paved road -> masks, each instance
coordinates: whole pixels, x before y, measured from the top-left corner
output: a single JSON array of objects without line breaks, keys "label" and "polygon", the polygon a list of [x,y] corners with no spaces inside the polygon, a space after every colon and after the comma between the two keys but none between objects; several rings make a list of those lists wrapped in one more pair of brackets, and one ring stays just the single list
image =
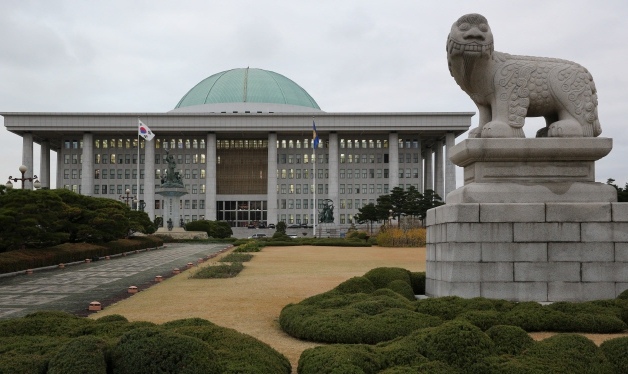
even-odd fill
[{"label": "paved road", "polygon": [[80,315],[85,314],[90,302],[95,301],[103,302],[125,297],[129,286],[134,285],[141,288],[151,284],[157,275],[169,276],[175,266],[184,269],[187,263],[196,262],[199,258],[217,253],[229,246],[224,244],[169,244],[166,248],[136,253],[123,257],[70,266],[60,269],[37,271],[30,275],[21,275],[0,279],[0,319],[20,317],[38,310],[60,310]]}]

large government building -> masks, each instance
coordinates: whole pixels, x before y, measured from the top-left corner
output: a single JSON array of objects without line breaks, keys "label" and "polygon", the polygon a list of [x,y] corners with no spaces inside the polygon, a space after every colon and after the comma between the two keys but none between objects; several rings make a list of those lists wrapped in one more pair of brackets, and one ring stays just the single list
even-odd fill
[{"label": "large government building", "polygon": [[[300,86],[281,74],[261,69],[241,68],[217,73],[203,80],[184,95],[173,110],[163,113],[1,113],[7,129],[23,138],[22,163],[33,171],[33,144],[41,145],[41,169],[37,173],[43,187],[50,187],[50,177],[56,178],[56,186],[85,195],[118,199],[129,189],[151,218],[163,216],[164,198],[154,193],[167,170],[166,151],[174,157],[188,194],[181,197],[180,214],[185,221],[204,219],[228,221],[234,227],[283,221],[289,224],[314,223],[314,208],[321,208],[325,199],[332,200],[335,225],[339,227],[350,224],[359,209],[397,186],[404,187],[415,186],[421,191],[432,188],[443,198],[456,188],[455,167],[446,156],[456,137],[469,129],[473,112],[431,113],[331,113],[321,110],[315,100]],[[138,137],[138,119],[148,126],[156,136],[151,142]],[[51,150],[56,153],[57,176],[50,176]],[[315,122],[320,141],[318,149],[313,149],[312,123]]]}]

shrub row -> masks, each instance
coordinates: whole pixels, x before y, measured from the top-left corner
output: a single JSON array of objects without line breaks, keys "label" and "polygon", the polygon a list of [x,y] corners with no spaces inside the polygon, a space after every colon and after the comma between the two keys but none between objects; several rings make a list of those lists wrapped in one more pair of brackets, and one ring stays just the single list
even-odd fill
[{"label": "shrub row", "polygon": [[413,228],[405,230],[399,228],[389,227],[383,227],[377,235],[377,245],[385,247],[424,247],[426,244],[426,228]]},{"label": "shrub row", "polygon": [[373,346],[365,345],[331,345],[318,347],[304,351],[299,361],[298,372],[302,374],[351,373],[378,373],[382,374],[419,373],[475,374],[520,373],[533,374],[556,373],[574,373],[618,374],[626,372],[626,354],[628,350],[628,337],[610,340],[599,347],[583,336],[568,334],[558,335],[535,343],[524,330],[513,326],[495,326],[485,332],[465,321],[449,321],[439,326],[415,331],[407,336]]},{"label": "shrub row", "polygon": [[163,242],[160,238],[153,236],[144,236],[125,239],[121,239],[106,243],[99,244],[81,243],[65,243],[50,248],[16,250],[0,253],[0,273],[6,273],[41,267],[58,265],[60,263],[66,263],[110,255],[114,255],[131,251],[162,246]]},{"label": "shrub row", "polygon": [[[628,330],[628,300],[621,299],[574,303],[562,302],[544,306],[534,302],[514,302],[481,298],[467,299],[456,297],[447,297],[416,300],[414,296],[425,289],[425,273],[412,273],[402,268],[376,268],[359,277],[350,278],[331,291],[308,298],[297,304],[288,304],[280,314],[280,325],[285,332],[300,339],[329,343],[365,343],[372,344],[407,335],[417,328],[437,325],[449,320],[464,321],[484,330],[499,325],[516,326],[526,331],[582,332],[587,333],[616,333]],[[391,315],[397,321],[391,323]],[[395,325],[386,329],[387,324]]]},{"label": "shrub row", "polygon": [[197,279],[229,278],[237,276],[244,268],[243,264],[240,262],[233,262],[229,264],[213,265],[204,267],[199,270],[191,275],[190,278]]},{"label": "shrub row", "polygon": [[238,247],[233,250],[234,253],[240,253],[257,252],[261,251],[264,246],[266,245],[264,242],[260,241],[249,241],[245,243],[237,246]]},{"label": "shrub row", "polygon": [[132,373],[136,374],[161,373],[291,373],[290,361],[266,344],[234,330],[221,327],[203,319],[190,319],[174,321],[161,325],[144,322],[128,322],[123,316],[110,316],[95,320],[79,318],[60,312],[39,312],[26,317],[0,321],[0,350],[2,354],[0,373],[62,373],[66,374],[91,373]]},{"label": "shrub row", "polygon": [[226,256],[220,259],[219,262],[247,262],[251,260],[254,256],[252,254],[246,253],[231,253]]}]

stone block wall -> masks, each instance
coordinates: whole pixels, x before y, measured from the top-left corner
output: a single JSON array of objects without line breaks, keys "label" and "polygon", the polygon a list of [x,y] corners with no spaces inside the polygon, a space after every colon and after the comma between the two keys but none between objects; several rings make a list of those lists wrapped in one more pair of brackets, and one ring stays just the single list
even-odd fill
[{"label": "stone block wall", "polygon": [[628,203],[599,202],[577,203],[548,202],[544,203],[465,203],[446,205],[427,211],[427,244],[426,293],[430,296],[488,297],[521,301],[578,301],[614,298],[628,287]]}]

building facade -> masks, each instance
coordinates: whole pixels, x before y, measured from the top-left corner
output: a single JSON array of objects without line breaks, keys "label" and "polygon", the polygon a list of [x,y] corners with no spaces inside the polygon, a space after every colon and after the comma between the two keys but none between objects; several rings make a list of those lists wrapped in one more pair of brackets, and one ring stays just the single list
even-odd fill
[{"label": "building facade", "polygon": [[[234,227],[263,223],[312,224],[324,198],[333,201],[335,225],[349,225],[360,208],[396,187],[414,186],[421,191],[432,189],[442,197],[456,188],[455,167],[446,157],[457,136],[468,130],[474,113],[330,113],[322,111],[308,93],[286,77],[269,71],[245,68],[213,74],[190,90],[172,111],[164,113],[2,113],[6,129],[23,137],[22,163],[33,171],[33,143],[41,145],[41,182],[43,187],[50,187],[50,163],[56,158],[57,167],[56,186],[86,195],[119,199],[128,188],[151,218],[162,216],[163,199],[154,192],[167,169],[166,152],[174,156],[188,194],[181,197],[180,208],[185,221],[204,219],[228,221]],[[151,142],[137,136],[138,118],[157,135]],[[315,121],[320,143],[317,149],[313,148],[312,125]]]}]

